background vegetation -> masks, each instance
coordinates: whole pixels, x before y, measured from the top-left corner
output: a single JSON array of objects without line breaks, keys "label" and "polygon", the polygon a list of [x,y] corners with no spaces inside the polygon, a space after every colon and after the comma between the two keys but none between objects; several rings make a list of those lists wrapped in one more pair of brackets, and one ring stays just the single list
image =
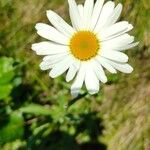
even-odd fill
[{"label": "background vegetation", "polygon": [[[60,77],[54,80],[48,77],[47,72],[41,72],[38,65],[42,59],[35,55],[31,50],[31,44],[40,40],[35,31],[34,26],[37,22],[48,22],[45,13],[46,9],[53,9],[69,22],[67,0],[0,0],[0,149],[5,150],[71,150],[106,150],[149,150],[150,148],[150,62],[149,63],[150,55],[150,0],[115,0],[116,4],[120,2],[124,4],[124,8],[122,18],[131,22],[136,27],[132,33],[136,36],[136,40],[140,41],[140,45],[134,49],[127,52],[130,57],[130,63],[135,69],[133,73],[129,75],[125,75],[121,73],[114,75],[108,74],[109,81],[107,85],[103,85],[99,94],[94,96],[90,96],[82,91],[78,101],[74,100],[72,105],[72,103],[69,89],[71,85],[65,82],[64,77]],[[76,2],[84,2],[79,0]]]}]

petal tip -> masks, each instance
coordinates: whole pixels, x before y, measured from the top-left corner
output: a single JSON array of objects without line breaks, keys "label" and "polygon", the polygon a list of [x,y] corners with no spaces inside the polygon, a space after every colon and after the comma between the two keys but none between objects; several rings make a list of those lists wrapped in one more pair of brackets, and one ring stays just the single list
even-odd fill
[{"label": "petal tip", "polygon": [[77,97],[79,95],[79,91],[77,91],[71,90],[71,94],[73,97]]},{"label": "petal tip", "polygon": [[129,73],[132,73],[134,71],[133,67],[130,66]]},{"label": "petal tip", "polygon": [[46,70],[44,69],[43,68],[43,64],[40,64],[39,66],[42,71]]},{"label": "petal tip", "polygon": [[89,90],[89,94],[92,95],[94,95],[98,93],[100,91],[98,90],[91,90],[93,89]]},{"label": "petal tip", "polygon": [[66,82],[70,82],[71,80],[70,79],[66,77]]},{"label": "petal tip", "polygon": [[76,87],[71,87],[71,94],[73,97],[77,97],[78,96],[80,92],[80,88]]},{"label": "petal tip", "polygon": [[32,50],[35,51],[34,46],[35,48],[35,44],[32,44],[31,47]]},{"label": "petal tip", "polygon": [[107,77],[103,82],[103,83],[107,83],[108,81]]},{"label": "petal tip", "polygon": [[133,29],[133,25],[131,23],[130,25],[129,23],[128,28],[129,31]]},{"label": "petal tip", "polygon": [[55,76],[52,71],[50,71],[49,76],[54,79],[55,77]]},{"label": "petal tip", "polygon": [[51,16],[54,12],[51,10],[47,10],[46,13],[47,16]]},{"label": "petal tip", "polygon": [[39,30],[40,26],[39,28],[40,24],[41,23],[37,23],[35,26],[35,29],[38,30]]},{"label": "petal tip", "polygon": [[31,45],[31,49],[34,51],[38,50],[37,49],[37,43],[35,43]]},{"label": "petal tip", "polygon": [[128,64],[126,66],[126,71],[123,73],[129,74],[133,72],[134,71],[133,67]]},{"label": "petal tip", "polygon": [[120,3],[115,7],[119,7],[117,8],[122,11],[123,7],[124,6]]}]

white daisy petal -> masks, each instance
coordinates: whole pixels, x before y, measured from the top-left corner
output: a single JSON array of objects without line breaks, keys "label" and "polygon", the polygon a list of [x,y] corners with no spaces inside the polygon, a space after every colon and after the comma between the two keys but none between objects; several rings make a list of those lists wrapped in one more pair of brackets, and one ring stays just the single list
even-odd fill
[{"label": "white daisy petal", "polygon": [[79,69],[80,65],[80,62],[76,60],[70,65],[70,66],[66,76],[66,81],[69,82],[74,78],[76,74]]},{"label": "white daisy petal", "polygon": [[71,93],[73,96],[77,96],[79,93],[82,86],[84,82],[85,76],[85,72],[86,70],[84,62],[83,64],[82,62],[78,73],[77,72],[77,76],[74,82],[71,87]]},{"label": "white daisy petal", "polygon": [[129,31],[134,27],[126,21],[121,21],[123,22],[119,22],[109,27],[102,30],[98,33],[101,40],[104,41],[102,40],[107,40],[113,38],[114,38],[125,33]]},{"label": "white daisy petal", "polygon": [[118,4],[115,8],[111,15],[107,21],[107,24],[106,22],[105,27],[108,26],[113,25],[115,22],[116,24],[116,22],[120,16],[120,15],[122,11],[122,4]]},{"label": "white daisy petal", "polygon": [[55,78],[59,76],[65,72],[69,67],[69,63],[72,63],[72,58],[71,57],[67,57],[55,65],[54,66],[52,70],[50,71],[49,76],[53,78]]},{"label": "white daisy petal", "polygon": [[82,28],[83,24],[81,22],[81,17],[79,12],[78,7],[75,1],[76,0],[68,0],[69,6],[69,10],[70,16],[72,23],[72,24],[76,30],[80,30]]},{"label": "white daisy petal", "polygon": [[54,66],[64,60],[68,55],[69,54],[65,54],[61,55],[56,55],[46,56],[43,61],[40,65],[41,70],[47,70],[54,67]]},{"label": "white daisy petal", "polygon": [[106,83],[107,82],[107,78],[103,69],[100,63],[98,63],[95,59],[92,63],[93,65],[93,69],[97,77],[101,82]]},{"label": "white daisy petal", "polygon": [[111,64],[106,63],[105,58],[98,56],[97,55],[96,59],[101,65],[111,73],[116,74],[117,72],[115,68],[110,65]]},{"label": "white daisy petal", "polygon": [[35,28],[37,29],[37,33],[42,37],[54,42],[66,45],[68,45],[68,38],[59,32],[53,27],[43,23],[39,23],[37,24],[36,24]]},{"label": "white daisy petal", "polygon": [[129,35],[130,34],[124,34],[115,38],[109,39],[111,40],[102,41],[101,44],[101,48],[104,49],[117,49],[121,47],[127,46],[128,45],[134,41],[134,37]]},{"label": "white daisy petal", "polygon": [[53,68],[54,65],[60,62],[65,59],[68,55],[69,54],[65,54],[61,55],[58,55],[46,56],[43,61],[40,65],[41,70],[47,70],[51,68]]},{"label": "white daisy petal", "polygon": [[52,68],[56,65],[55,64],[59,63],[61,60],[56,60],[58,61],[50,62],[44,61],[41,63],[40,64],[40,69],[44,71]]},{"label": "white daisy petal", "polygon": [[63,53],[67,53],[67,51],[68,47],[64,45],[60,45],[55,43],[49,42],[42,42],[38,43],[32,44],[32,50],[34,50],[37,54],[38,55],[50,55]]},{"label": "white daisy petal", "polygon": [[65,35],[69,37],[75,32],[73,28],[67,23],[58,15],[54,12],[50,10],[47,11],[47,16],[49,20],[55,28]]},{"label": "white daisy petal", "polygon": [[121,46],[115,49],[116,50],[120,51],[124,51],[134,47],[138,45],[140,43],[138,42],[134,43],[124,46]]},{"label": "white daisy petal", "polygon": [[57,58],[65,56],[71,54],[67,52],[65,53],[60,53],[52,55],[48,55],[44,57],[43,56],[43,61],[55,61],[56,59]]},{"label": "white daisy petal", "polygon": [[47,64],[44,62],[43,62],[39,65],[40,67],[40,69],[44,71],[50,69],[55,65],[53,64]]},{"label": "white daisy petal", "polygon": [[96,25],[98,20],[101,13],[102,8],[104,3],[104,0],[97,0],[94,7],[91,21],[90,29],[93,30],[94,30],[94,29]]},{"label": "white daisy petal", "polygon": [[105,24],[109,18],[113,11],[114,10],[114,6],[115,6],[114,2],[110,1],[107,1],[109,2],[105,3],[102,9],[99,19],[95,28],[94,30],[97,34],[105,25]]},{"label": "white daisy petal", "polygon": [[50,69],[54,67],[55,63],[48,63],[43,61],[40,65],[40,69],[44,71]]},{"label": "white daisy petal", "polygon": [[114,61],[124,63],[128,62],[128,56],[127,55],[123,53],[118,51],[108,50],[102,49],[100,52],[100,56],[105,57],[103,58],[107,58]]},{"label": "white daisy petal", "polygon": [[83,19],[84,9],[82,4],[79,4],[78,7],[79,13],[81,17],[81,19]]},{"label": "white daisy petal", "polygon": [[134,70],[133,69],[129,64],[124,64],[118,63],[105,59],[106,62],[113,66],[113,67],[121,72],[129,74],[130,73]]},{"label": "white daisy petal", "polygon": [[114,67],[121,72],[128,74],[132,73],[133,71],[133,67],[132,67],[128,64],[113,64]]},{"label": "white daisy petal", "polygon": [[99,89],[99,81],[93,69],[92,68],[92,64],[91,66],[89,62],[89,66],[88,64],[86,68],[85,80],[85,84],[88,91],[91,95],[98,93]]},{"label": "white daisy petal", "polygon": [[84,29],[89,29],[92,16],[94,4],[94,0],[85,0],[84,9],[84,15],[83,19],[84,23]]}]

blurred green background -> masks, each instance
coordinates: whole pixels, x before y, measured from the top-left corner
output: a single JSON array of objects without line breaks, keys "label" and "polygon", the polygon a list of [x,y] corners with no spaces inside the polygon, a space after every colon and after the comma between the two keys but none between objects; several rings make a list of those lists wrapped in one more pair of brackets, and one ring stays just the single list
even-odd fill
[{"label": "blurred green background", "polygon": [[[37,22],[43,22],[48,23],[45,13],[48,9],[54,10],[69,22],[68,9],[67,0],[0,0],[0,150],[89,150],[150,150],[150,0],[115,0],[116,4],[119,2],[123,3],[124,7],[121,19],[125,19],[132,23],[135,27],[131,34],[136,35],[136,41],[140,41],[139,46],[134,49],[127,52],[130,57],[130,63],[134,68],[134,72],[129,75],[122,74],[112,75],[107,73],[109,81],[106,85],[102,85],[99,94],[92,96],[89,95],[83,90],[78,100],[74,99],[72,104],[72,98],[70,94],[70,83],[66,83],[64,76],[55,79],[51,79],[46,72],[40,71],[39,66],[41,59],[31,49],[31,43],[42,41],[37,35],[34,27]],[[84,2],[79,0],[76,2]]]}]

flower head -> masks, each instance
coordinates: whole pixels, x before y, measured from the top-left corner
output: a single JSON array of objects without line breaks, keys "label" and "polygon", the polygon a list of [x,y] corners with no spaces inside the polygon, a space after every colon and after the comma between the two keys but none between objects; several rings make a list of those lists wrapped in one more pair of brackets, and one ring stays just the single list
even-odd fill
[{"label": "flower head", "polygon": [[118,70],[124,73],[130,73],[134,70],[128,63],[128,56],[122,52],[139,44],[138,42],[134,43],[134,37],[129,35],[128,32],[134,27],[126,21],[117,22],[121,13],[122,9],[122,5],[118,4],[115,8],[115,2],[109,1],[104,4],[104,0],[97,0],[94,4],[94,0],[85,0],[84,5],[80,4],[78,6],[74,0],[68,0],[69,6],[69,10],[72,26],[68,24],[59,16],[51,10],[47,11],[47,16],[49,20],[53,26],[48,25],[43,23],[38,23],[35,28],[37,29],[37,33],[48,41],[37,43],[32,45],[32,49],[39,55],[43,55],[44,57],[40,67],[43,70],[51,70],[49,74],[50,77],[54,78],[59,76],[67,71],[66,78],[67,83],[75,78],[75,79],[71,87],[71,94],[77,96],[84,82],[89,93],[92,94],[98,93],[100,85],[100,82],[107,83],[107,78],[104,71],[104,68],[113,73],[117,73],[117,69]]}]

